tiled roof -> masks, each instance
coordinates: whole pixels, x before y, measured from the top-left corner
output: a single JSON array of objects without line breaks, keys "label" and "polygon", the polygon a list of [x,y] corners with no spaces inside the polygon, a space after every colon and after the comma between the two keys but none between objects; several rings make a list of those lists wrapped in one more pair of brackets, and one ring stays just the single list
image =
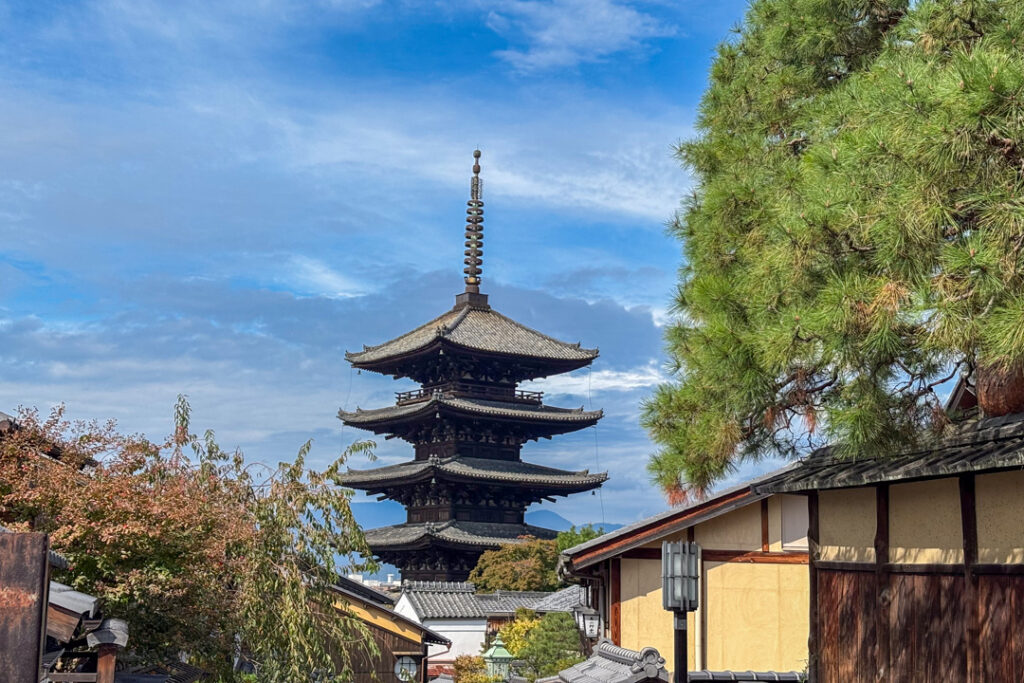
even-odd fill
[{"label": "tiled roof", "polygon": [[570,570],[584,567],[606,558],[649,543],[757,501],[770,495],[770,493],[755,491],[757,484],[768,481],[795,468],[794,464],[718,492],[708,498],[688,505],[678,506],[607,533],[567,549],[561,553],[560,562]]},{"label": "tiled roof", "polygon": [[572,585],[557,591],[547,593],[530,607],[535,611],[540,613],[559,612],[571,613],[575,606],[582,604],[586,596],[586,591],[582,586],[576,585]]},{"label": "tiled roof", "polygon": [[485,618],[496,616],[512,616],[518,608],[529,608],[550,593],[526,591],[501,591],[477,594],[473,583],[457,582],[411,581],[403,584],[403,592],[421,619]]},{"label": "tiled roof", "polygon": [[370,365],[393,358],[407,355],[425,349],[440,340],[472,350],[534,358],[586,363],[597,357],[599,351],[560,341],[529,328],[489,308],[457,307],[407,333],[380,345],[365,347],[362,352],[346,353],[346,359],[358,367]]},{"label": "tiled roof", "polygon": [[690,671],[689,676],[689,681],[730,681],[753,682],[802,682],[807,680],[806,674],[796,672],[765,672],[743,671]]},{"label": "tiled roof", "polygon": [[448,542],[453,545],[484,547],[496,547],[502,544],[517,542],[518,537],[526,535],[547,539],[556,537],[557,532],[532,525],[460,521],[453,520],[445,522],[410,523],[372,529],[365,531],[364,535],[369,546],[375,551],[412,545],[428,539],[435,539]]},{"label": "tiled roof", "polygon": [[363,426],[386,423],[407,418],[412,418],[430,414],[442,409],[449,412],[500,418],[504,417],[536,423],[578,423],[580,427],[588,426],[601,418],[603,414],[602,410],[590,411],[552,407],[540,404],[534,405],[472,398],[435,396],[425,401],[366,410],[358,409],[354,412],[339,411],[338,416],[347,424],[355,426]]},{"label": "tiled roof", "polygon": [[610,641],[602,639],[594,648],[593,655],[588,659],[562,671],[558,675],[546,678],[537,679],[537,683],[635,683],[659,681],[669,682],[669,678],[664,659],[656,649],[647,647],[638,652],[614,645]]},{"label": "tiled roof", "polygon": [[389,608],[393,607],[396,601],[393,596],[373,588],[359,581],[354,580],[344,576],[337,576],[335,588],[340,591],[350,593],[364,600]]},{"label": "tiled roof", "polygon": [[466,479],[484,480],[489,482],[504,481],[520,484],[530,484],[572,488],[597,486],[607,480],[607,473],[590,474],[588,470],[572,472],[524,462],[464,457],[436,458],[414,461],[367,470],[350,470],[342,476],[342,482],[347,486],[358,488],[387,481],[404,482],[429,479],[439,473]]},{"label": "tiled roof", "polygon": [[756,485],[755,490],[767,492],[792,492],[873,485],[879,483],[955,476],[961,474],[1024,468],[1024,413],[1001,417],[975,420],[961,425],[951,435],[889,457],[852,459],[838,457],[832,447],[823,448],[782,473]]}]

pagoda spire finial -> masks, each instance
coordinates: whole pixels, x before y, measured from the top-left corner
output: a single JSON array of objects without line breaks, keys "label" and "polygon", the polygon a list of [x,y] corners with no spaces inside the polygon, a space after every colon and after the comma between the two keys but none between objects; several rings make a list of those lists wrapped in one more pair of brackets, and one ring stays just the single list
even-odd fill
[{"label": "pagoda spire finial", "polygon": [[471,197],[467,204],[467,223],[465,231],[465,289],[466,293],[478,294],[480,290],[481,274],[482,270],[483,220],[482,181],[479,176],[481,168],[479,162],[481,151],[477,149],[473,151],[474,163],[472,168],[473,174],[471,181]]}]

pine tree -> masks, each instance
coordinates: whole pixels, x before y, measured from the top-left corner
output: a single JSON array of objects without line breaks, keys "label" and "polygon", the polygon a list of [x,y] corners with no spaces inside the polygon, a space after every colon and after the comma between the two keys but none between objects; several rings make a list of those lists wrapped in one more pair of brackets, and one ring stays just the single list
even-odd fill
[{"label": "pine tree", "polygon": [[719,48],[699,112],[696,138],[678,145],[678,157],[692,172],[696,186],[671,227],[685,247],[673,323],[666,335],[675,381],[660,387],[645,404],[644,423],[660,447],[648,468],[671,497],[705,489],[744,460],[777,453],[792,456],[829,441],[847,456],[887,454],[922,437],[929,423],[941,426],[945,419],[935,389],[963,370],[978,366],[1014,367],[1024,361],[1024,104],[1024,3],[1013,0],[757,0],[734,37]]}]

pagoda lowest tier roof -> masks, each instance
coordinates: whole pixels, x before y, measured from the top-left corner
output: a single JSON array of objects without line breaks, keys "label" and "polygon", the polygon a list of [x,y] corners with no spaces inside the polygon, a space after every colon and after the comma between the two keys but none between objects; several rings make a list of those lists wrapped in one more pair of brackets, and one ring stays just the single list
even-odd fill
[{"label": "pagoda lowest tier roof", "polygon": [[[447,312],[407,333],[377,346],[366,346],[362,352],[346,353],[346,359],[356,367],[391,374],[396,371],[395,366],[405,359],[434,352],[442,348],[536,360],[556,366],[559,373],[585,366],[598,357],[598,350],[581,348],[579,343],[571,344],[550,337],[517,322],[491,309],[486,303],[473,305],[461,303]],[[537,376],[541,373],[529,373]]]},{"label": "pagoda lowest tier roof", "polygon": [[350,470],[340,478],[344,484],[353,488],[378,490],[389,486],[409,484],[429,480],[439,474],[455,480],[475,480],[484,483],[541,486],[551,489],[561,489],[576,492],[588,490],[601,484],[608,479],[607,473],[591,473],[587,470],[579,471],[567,471],[519,461],[499,460],[458,456],[443,458],[433,456],[429,459],[409,462],[367,470]]},{"label": "pagoda lowest tier roof", "polygon": [[530,536],[543,539],[554,539],[558,532],[548,529],[525,524],[513,524],[451,520],[443,522],[410,523],[372,529],[363,532],[367,543],[375,553],[386,551],[417,550],[440,545],[452,548],[494,548],[504,544],[519,542],[519,536]]},{"label": "pagoda lowest tier roof", "polygon": [[595,424],[603,415],[603,410],[589,411],[560,408],[543,405],[490,400],[466,397],[448,397],[441,395],[435,395],[424,401],[375,409],[364,410],[357,408],[355,412],[339,411],[338,416],[346,424],[380,433],[389,432],[399,424],[418,421],[442,412],[448,415],[457,415],[505,421],[513,421],[536,426],[547,426],[550,434],[571,432]]}]

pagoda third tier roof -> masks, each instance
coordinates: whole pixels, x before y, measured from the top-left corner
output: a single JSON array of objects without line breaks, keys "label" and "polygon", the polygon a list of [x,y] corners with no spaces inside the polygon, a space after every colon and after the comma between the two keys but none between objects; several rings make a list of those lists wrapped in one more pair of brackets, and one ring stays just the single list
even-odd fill
[{"label": "pagoda third tier roof", "polygon": [[[517,486],[526,485],[551,491],[580,492],[596,487],[607,480],[607,473],[591,473],[587,470],[579,471],[567,471],[524,462],[465,457],[434,458],[414,461],[367,470],[350,470],[340,478],[345,485],[359,489],[378,490],[388,487],[426,481],[439,476],[446,479]],[[543,495],[545,491],[537,491],[538,495]]]},{"label": "pagoda third tier roof", "polygon": [[404,362],[445,349],[475,353],[533,360],[530,371],[524,372],[523,379],[570,371],[588,364],[598,356],[598,350],[581,348],[580,344],[567,343],[543,334],[517,322],[486,306],[480,307],[461,305],[405,334],[379,345],[366,347],[360,352],[346,353],[346,359],[356,367],[388,374],[404,375],[402,368]]},{"label": "pagoda third tier roof", "polygon": [[367,543],[375,553],[391,550],[413,550],[428,546],[443,545],[456,548],[462,547],[469,548],[493,547],[517,541],[521,535],[545,539],[557,537],[557,532],[549,529],[523,524],[512,524],[460,521],[453,520],[445,522],[403,524],[366,530],[364,534]]},{"label": "pagoda third tier roof", "polygon": [[439,413],[447,415],[502,421],[511,421],[538,428],[546,434],[559,434],[578,430],[596,423],[604,415],[602,410],[590,411],[552,407],[541,404],[518,403],[461,397],[432,396],[428,399],[413,403],[366,410],[358,409],[354,412],[339,411],[338,416],[346,424],[380,433],[392,432],[401,424],[421,421]]}]

